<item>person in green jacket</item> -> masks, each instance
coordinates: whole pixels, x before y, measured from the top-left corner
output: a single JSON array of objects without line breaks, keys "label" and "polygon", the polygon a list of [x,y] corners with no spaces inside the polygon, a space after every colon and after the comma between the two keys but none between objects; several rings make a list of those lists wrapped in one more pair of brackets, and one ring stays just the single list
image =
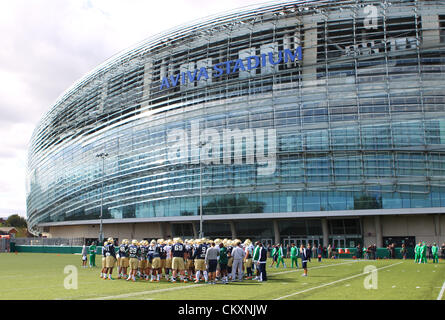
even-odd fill
[{"label": "person in green jacket", "polygon": [[436,244],[437,243],[434,243],[431,249],[432,253],[433,263],[438,263],[439,260],[438,255],[438,248]]},{"label": "person in green jacket", "polygon": [[295,243],[292,243],[291,246],[290,252],[291,264],[291,268],[293,268],[295,263],[297,269],[299,268],[298,265],[298,256],[297,254],[298,250],[295,245]]},{"label": "person in green jacket", "polygon": [[287,267],[284,261],[285,253],[282,244],[280,244],[277,249],[278,249],[278,255],[276,268],[278,268],[280,264],[280,262],[282,263],[284,268],[288,268]]},{"label": "person in green jacket", "polygon": [[420,248],[420,259],[419,263],[425,263],[426,265],[427,261],[426,255],[427,253],[427,247],[425,243],[426,242],[423,242]]},{"label": "person in green jacket", "polygon": [[278,256],[278,245],[274,245],[271,253],[272,262],[270,266],[271,268],[277,260]]},{"label": "person in green jacket", "polygon": [[420,263],[420,254],[421,242],[417,243],[419,244],[416,244],[414,251],[415,255],[415,263]]},{"label": "person in green jacket", "polygon": [[89,264],[90,268],[92,267],[96,267],[95,262],[95,257],[97,248],[95,242],[93,242],[89,247],[89,255],[90,253],[89,260]]}]

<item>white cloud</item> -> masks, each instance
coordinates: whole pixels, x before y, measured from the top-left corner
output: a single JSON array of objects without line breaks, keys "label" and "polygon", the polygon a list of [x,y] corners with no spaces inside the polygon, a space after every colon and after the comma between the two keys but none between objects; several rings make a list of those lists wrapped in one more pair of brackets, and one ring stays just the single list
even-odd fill
[{"label": "white cloud", "polygon": [[0,55],[0,218],[16,212],[24,215],[26,211],[25,192],[25,166],[27,154],[27,144],[36,124],[58,97],[76,81],[96,66],[117,53],[153,35],[187,22],[224,11],[252,4],[257,4],[258,0],[232,0],[218,1],[190,0],[160,1],[134,0],[32,0],[0,0],[0,33],[2,37],[2,49]]}]

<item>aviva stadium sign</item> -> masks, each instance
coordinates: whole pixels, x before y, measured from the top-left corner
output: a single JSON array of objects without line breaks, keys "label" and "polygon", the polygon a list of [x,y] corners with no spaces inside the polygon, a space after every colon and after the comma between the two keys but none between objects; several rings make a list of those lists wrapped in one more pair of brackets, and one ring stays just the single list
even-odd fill
[{"label": "aviva stadium sign", "polygon": [[262,68],[268,65],[278,65],[282,63],[294,62],[297,59],[302,61],[302,49],[300,45],[293,51],[289,49],[280,50],[276,55],[276,52],[271,52],[249,56],[243,59],[231,60],[215,64],[208,71],[208,67],[203,67],[190,71],[186,71],[173,75],[163,77],[161,83],[160,90],[167,89],[188,83],[198,82],[201,80],[208,80],[210,77],[215,78],[243,71],[249,71],[258,68]]}]

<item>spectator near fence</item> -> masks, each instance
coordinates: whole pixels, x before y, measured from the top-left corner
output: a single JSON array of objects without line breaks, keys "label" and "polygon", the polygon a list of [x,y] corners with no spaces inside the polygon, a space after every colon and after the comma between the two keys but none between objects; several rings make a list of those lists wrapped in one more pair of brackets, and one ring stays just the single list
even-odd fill
[{"label": "spectator near fence", "polygon": [[443,243],[441,248],[442,254],[442,259],[445,259],[445,243]]},{"label": "spectator near fence", "polygon": [[359,243],[356,248],[356,257],[357,259],[361,259],[362,257],[362,249],[360,243]]},{"label": "spectator near fence", "polygon": [[401,252],[402,258],[402,259],[406,260],[407,252],[407,250],[405,244],[402,244]]},{"label": "spectator near fence", "polygon": [[315,243],[312,247],[312,256],[314,259],[317,258],[317,251],[318,251],[316,246]]},{"label": "spectator near fence", "polygon": [[319,245],[317,251],[318,262],[321,262],[323,251],[323,249],[321,245]]}]

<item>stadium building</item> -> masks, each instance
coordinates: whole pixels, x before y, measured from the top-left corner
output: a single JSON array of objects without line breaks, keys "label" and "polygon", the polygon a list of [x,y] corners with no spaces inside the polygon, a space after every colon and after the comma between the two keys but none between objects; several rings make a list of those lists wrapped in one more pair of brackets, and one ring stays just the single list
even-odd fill
[{"label": "stadium building", "polygon": [[150,38],[103,63],[64,92],[37,125],[30,142],[28,164],[27,214],[31,230],[52,237],[74,237],[97,238],[102,220],[104,236],[118,238],[199,237],[201,221],[205,237],[248,238],[265,242],[333,244],[339,247],[376,243],[378,247],[390,242],[411,244],[415,241],[445,242],[445,3],[441,1],[390,0],[382,1],[345,0],[341,1],[291,1],[246,7],[181,26]]}]

